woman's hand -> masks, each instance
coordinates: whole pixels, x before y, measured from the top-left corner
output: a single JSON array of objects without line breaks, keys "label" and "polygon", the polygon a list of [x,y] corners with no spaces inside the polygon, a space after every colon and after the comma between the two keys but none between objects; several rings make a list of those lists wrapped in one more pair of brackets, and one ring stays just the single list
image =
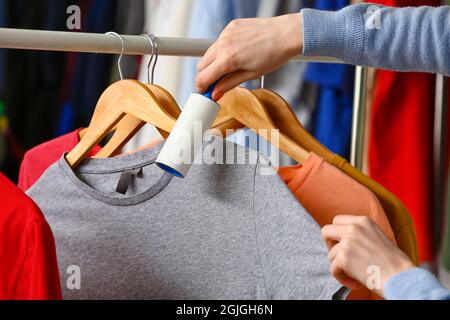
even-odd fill
[{"label": "woman's hand", "polygon": [[[331,274],[342,284],[351,289],[356,289],[362,284],[366,286],[373,270],[379,270],[380,283],[378,288],[370,288],[382,297],[383,295],[383,289],[387,280],[393,276],[399,273],[415,267],[409,258],[389,240],[373,221],[366,217],[356,216],[338,216],[333,220],[333,224],[325,226],[322,230],[322,235],[329,249],[329,259],[331,263]],[[370,267],[375,268],[370,271]]]},{"label": "woman's hand", "polygon": [[216,87],[213,93],[213,99],[218,100],[224,93],[246,81],[258,78],[277,69],[293,57],[301,53],[303,49],[302,23],[300,13],[270,18],[239,19],[231,22],[224,30],[218,39],[209,49],[198,65],[199,74],[196,79],[196,85],[199,92],[204,92],[216,80],[226,75]]}]

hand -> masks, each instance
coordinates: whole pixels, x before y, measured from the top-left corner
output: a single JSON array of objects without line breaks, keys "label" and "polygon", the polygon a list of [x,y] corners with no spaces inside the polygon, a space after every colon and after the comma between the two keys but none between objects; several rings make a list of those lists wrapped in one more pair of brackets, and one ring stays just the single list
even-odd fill
[{"label": "hand", "polygon": [[395,246],[384,234],[373,221],[366,217],[356,216],[336,216],[332,225],[325,226],[322,230],[322,236],[326,242],[329,249],[329,259],[331,263],[331,274],[343,285],[351,289],[357,289],[362,284],[366,286],[369,278],[371,275],[368,271],[369,266],[375,266],[380,272],[380,282],[378,287],[370,288],[382,297],[385,283],[393,276],[399,273],[415,267],[407,255]]},{"label": "hand", "polygon": [[226,75],[218,84],[213,93],[213,99],[217,100],[226,92],[246,81],[258,78],[277,69],[293,57],[301,53],[303,49],[303,40],[301,14],[297,13],[271,18],[237,19],[231,22],[224,30],[218,39],[209,49],[198,65],[199,74],[196,79],[196,85],[199,92],[205,92],[210,85],[215,81]]}]

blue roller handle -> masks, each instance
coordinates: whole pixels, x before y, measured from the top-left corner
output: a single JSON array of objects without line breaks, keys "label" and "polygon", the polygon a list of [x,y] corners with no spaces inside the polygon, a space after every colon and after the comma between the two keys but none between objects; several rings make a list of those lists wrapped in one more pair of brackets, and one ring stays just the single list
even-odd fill
[{"label": "blue roller handle", "polygon": [[219,83],[222,78],[219,79],[209,86],[209,87],[205,93],[203,93],[203,96],[207,97],[208,99],[213,100],[212,95],[212,94],[214,90],[214,89],[218,83]]}]

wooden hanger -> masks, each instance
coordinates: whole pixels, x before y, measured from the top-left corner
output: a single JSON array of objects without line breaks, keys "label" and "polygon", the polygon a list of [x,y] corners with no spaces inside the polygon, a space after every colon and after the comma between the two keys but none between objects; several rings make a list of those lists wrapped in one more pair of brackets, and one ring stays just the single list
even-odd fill
[{"label": "wooden hanger", "polygon": [[324,159],[325,161],[330,162],[334,155],[330,150],[323,145],[316,139],[305,129],[296,116],[287,102],[278,94],[270,90],[261,88],[252,91],[264,105],[269,115],[278,129],[309,152],[313,152]]},{"label": "wooden hanger", "polygon": [[[148,80],[146,85],[156,97],[160,103],[161,107],[175,120],[177,119],[181,112],[180,108],[173,97],[168,91],[161,87],[153,84],[155,70],[158,59],[158,45],[154,36],[152,35],[143,34],[149,41],[152,50],[152,54],[148,64]],[[118,125],[113,136],[107,144],[96,154],[95,158],[104,158],[116,155],[120,152],[123,147],[146,123],[130,115],[125,115]],[[241,126],[236,120],[227,118],[227,121],[224,121],[216,127],[224,133],[226,128],[237,128]],[[166,139],[170,133],[157,128],[162,137]],[[112,34],[120,38],[123,46],[123,40],[120,35],[113,33]],[[119,73],[121,74],[120,60],[118,63]],[[93,118],[97,118],[95,112]]]},{"label": "wooden hanger", "polygon": [[[148,64],[148,84],[146,84],[147,88],[155,95],[160,104],[160,106],[175,122],[181,112],[181,110],[173,97],[168,91],[161,87],[153,84],[154,75],[156,64],[158,60],[158,45],[154,35],[141,34],[148,39],[151,47],[151,57]],[[113,136],[110,140],[95,157],[98,158],[104,158],[116,155],[120,152],[123,147],[146,123],[140,119],[136,118],[131,115],[126,115],[120,122]],[[158,128],[157,129],[163,138],[167,138],[170,133]],[[121,35],[113,34],[119,37],[124,45]],[[119,61],[118,66],[121,75],[121,71],[120,62]]]},{"label": "wooden hanger", "polygon": [[69,164],[73,167],[77,166],[84,158],[94,146],[98,144],[119,122],[126,114],[130,115],[147,123],[149,123],[166,132],[170,132],[175,124],[175,119],[163,109],[157,98],[147,86],[135,80],[120,80],[107,88],[99,100],[97,107],[102,108],[103,111],[91,126],[87,130],[84,136],[77,145],[66,157]]},{"label": "wooden hanger", "polygon": [[[258,99],[256,95],[249,90],[241,87],[238,87],[226,93],[218,102],[222,109],[215,124],[226,123],[231,117],[246,127],[251,129],[299,163],[303,164],[309,155],[309,153],[292,139],[276,127],[263,103]],[[271,136],[270,130],[278,130],[279,134],[279,141],[274,140]]]},{"label": "wooden hanger", "polygon": [[[140,119],[128,114],[119,122],[114,134],[110,140],[93,158],[106,158],[120,154],[121,150],[131,139],[146,123]],[[145,84],[146,87],[154,94],[160,105],[160,106],[173,120],[175,122],[181,112],[180,108],[171,94],[166,90],[158,85],[150,84]],[[157,128],[162,137],[166,139],[170,133]]]}]

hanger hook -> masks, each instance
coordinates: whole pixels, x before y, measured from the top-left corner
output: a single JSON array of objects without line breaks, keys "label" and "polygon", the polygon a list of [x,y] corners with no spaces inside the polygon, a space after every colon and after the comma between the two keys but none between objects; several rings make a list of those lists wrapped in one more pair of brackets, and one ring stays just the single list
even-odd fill
[{"label": "hanger hook", "polygon": [[109,35],[113,35],[119,38],[121,42],[122,48],[121,47],[121,52],[117,63],[120,77],[121,80],[123,80],[123,74],[121,66],[122,58],[125,50],[125,46],[123,37],[119,34],[115,32],[108,32],[105,34]]},{"label": "hanger hook", "polygon": [[147,66],[147,82],[151,84],[155,83],[154,82],[154,67],[153,69],[151,77],[150,75],[150,71],[153,60],[155,56],[155,42],[148,34],[144,33],[140,35],[143,36],[147,38],[148,39],[151,46],[152,51],[151,52],[151,57]]},{"label": "hanger hook", "polygon": [[154,34],[150,34],[149,36],[149,40],[150,38],[152,43],[152,48],[154,48],[154,62],[152,67],[151,76],[151,82],[153,85],[155,71],[158,60],[158,49],[159,51],[157,40],[155,35]]},{"label": "hanger hook", "polygon": [[264,89],[265,83],[265,75],[263,75],[261,76],[260,85],[260,89]]}]

